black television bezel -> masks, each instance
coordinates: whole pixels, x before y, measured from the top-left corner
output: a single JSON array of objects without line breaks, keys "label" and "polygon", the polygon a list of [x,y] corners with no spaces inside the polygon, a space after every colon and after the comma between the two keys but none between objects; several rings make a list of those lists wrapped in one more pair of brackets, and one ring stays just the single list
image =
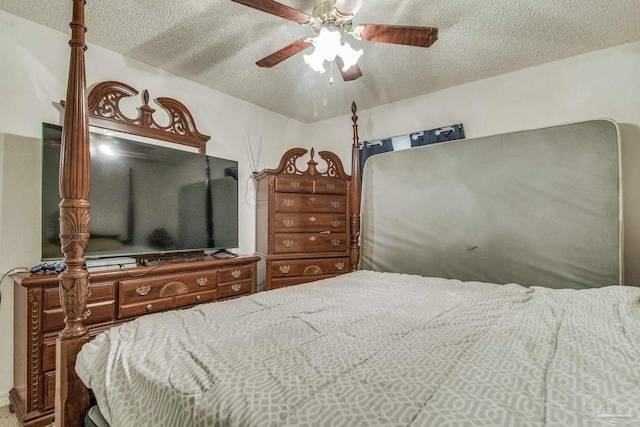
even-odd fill
[{"label": "black television bezel", "polygon": [[[177,150],[189,153],[195,156],[203,156],[235,163],[235,177],[237,188],[236,203],[237,201],[236,214],[235,246],[211,246],[175,249],[170,250],[136,251],[124,251],[105,254],[92,254],[87,250],[84,255],[87,260],[93,260],[126,257],[133,258],[138,261],[153,258],[164,259],[181,258],[210,253],[223,252],[230,253],[229,249],[239,249],[239,205],[240,199],[239,195],[238,174],[239,161],[200,153],[197,148],[146,137],[139,135],[102,128],[90,125],[90,134],[99,134],[128,140],[138,144],[145,144],[159,146],[172,150]],[[40,234],[41,238],[40,249],[41,260],[44,262],[59,261],[65,257],[61,250],[59,257],[44,257],[45,234],[44,229],[44,210],[44,187],[41,187],[41,227]],[[45,143],[45,128],[48,127],[57,130],[62,134],[62,125],[42,122],[41,168],[44,168],[44,160],[43,150]],[[43,183],[43,177],[41,177],[41,186]]]}]

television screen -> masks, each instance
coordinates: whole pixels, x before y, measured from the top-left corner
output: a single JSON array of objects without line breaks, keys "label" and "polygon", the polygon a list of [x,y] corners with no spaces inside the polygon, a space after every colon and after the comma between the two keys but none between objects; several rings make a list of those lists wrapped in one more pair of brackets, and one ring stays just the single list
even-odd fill
[{"label": "television screen", "polygon": [[[159,145],[151,144],[91,131],[91,147],[90,240],[85,257],[92,258],[235,248],[238,246],[238,206],[237,161],[223,159]],[[43,124],[42,189],[42,260],[62,259],[59,237],[59,173],[61,134],[61,126]]]}]

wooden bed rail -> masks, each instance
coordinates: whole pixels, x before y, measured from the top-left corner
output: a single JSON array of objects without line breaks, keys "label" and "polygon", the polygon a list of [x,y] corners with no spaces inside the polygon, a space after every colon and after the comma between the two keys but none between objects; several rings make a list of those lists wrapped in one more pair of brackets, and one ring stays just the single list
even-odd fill
[{"label": "wooden bed rail", "polygon": [[88,296],[89,272],[84,270],[85,252],[89,238],[90,205],[88,201],[91,183],[88,108],[84,54],[87,48],[85,41],[86,28],[84,14],[86,0],[73,0],[73,13],[70,25],[72,32],[71,39],[69,43],[71,50],[61,147],[60,179],[59,184],[61,200],[60,205],[60,233],[61,247],[67,268],[59,277],[60,300],[64,315],[65,327],[59,335],[56,345],[56,373],[55,426],[80,427],[89,404],[89,392],[75,372],[75,361],[80,348],[87,340],[87,330],[83,318]]}]

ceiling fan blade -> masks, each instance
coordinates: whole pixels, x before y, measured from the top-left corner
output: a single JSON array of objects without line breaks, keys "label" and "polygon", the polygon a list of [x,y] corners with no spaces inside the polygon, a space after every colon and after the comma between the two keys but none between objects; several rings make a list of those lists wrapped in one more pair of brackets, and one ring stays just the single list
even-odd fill
[{"label": "ceiling fan blade", "polygon": [[356,39],[377,42],[424,47],[430,47],[437,39],[438,29],[429,27],[396,26],[390,25],[364,24],[354,26],[353,35]]},{"label": "ceiling fan blade", "polygon": [[335,61],[341,74],[344,81],[352,81],[357,79],[362,76],[362,73],[358,66],[356,65],[351,66],[347,71],[343,71],[342,68],[344,64],[343,60],[338,56],[336,56]]},{"label": "ceiling fan blade", "polygon": [[288,58],[304,50],[312,45],[309,37],[306,37],[291,44],[256,62],[259,67],[264,67],[269,68],[274,66],[278,64]]},{"label": "ceiling fan blade", "polygon": [[307,14],[272,0],[231,0],[237,3],[268,13],[269,13],[300,24],[305,24],[310,22],[313,18]]},{"label": "ceiling fan blade", "polygon": [[363,4],[364,0],[337,0],[334,6],[337,11],[342,15],[347,16],[352,16],[356,14]]}]

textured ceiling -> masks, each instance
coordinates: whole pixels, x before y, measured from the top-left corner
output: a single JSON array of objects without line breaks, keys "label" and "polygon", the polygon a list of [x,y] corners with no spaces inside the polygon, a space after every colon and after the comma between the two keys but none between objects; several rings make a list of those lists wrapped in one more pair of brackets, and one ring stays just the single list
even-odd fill
[{"label": "textured ceiling", "polygon": [[[270,69],[256,67],[256,61],[301,38],[315,34],[311,29],[227,0],[88,0],[86,10],[89,42],[157,67],[254,104],[304,122],[311,122],[349,113],[350,102],[355,99],[361,110],[445,88],[624,43],[640,40],[640,1],[634,0],[365,0],[353,23],[430,26],[439,28],[439,40],[429,49],[354,40],[348,35],[352,47],[365,49],[358,64],[364,76],[352,82],[343,82],[338,71],[334,70],[334,84],[329,85],[329,72],[320,74],[310,70],[299,53]],[[71,10],[70,0],[0,0],[0,9],[67,33]],[[319,0],[282,0],[284,4],[308,13]]]}]

